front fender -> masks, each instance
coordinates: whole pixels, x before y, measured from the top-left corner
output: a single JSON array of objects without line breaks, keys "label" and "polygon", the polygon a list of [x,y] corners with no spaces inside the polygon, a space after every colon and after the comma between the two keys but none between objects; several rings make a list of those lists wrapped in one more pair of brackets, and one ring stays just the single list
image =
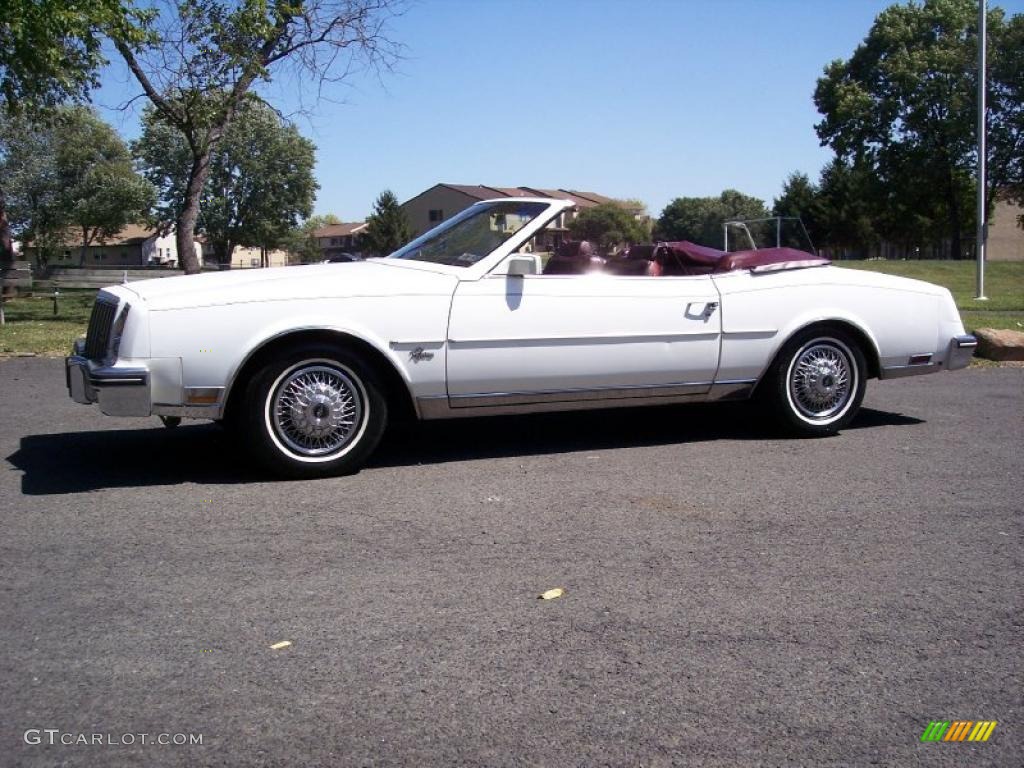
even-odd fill
[{"label": "front fender", "polygon": [[[293,333],[305,330],[320,330],[353,336],[371,346],[393,365],[414,396],[445,394],[444,322],[447,318],[447,303],[440,297],[404,296],[401,314],[394,311],[394,303],[378,298],[339,299],[258,303],[151,312],[151,343],[153,357],[181,358],[182,390],[220,388],[225,394],[236,382],[236,377],[250,357],[267,344]],[[417,346],[433,352],[432,356],[410,354]]]}]

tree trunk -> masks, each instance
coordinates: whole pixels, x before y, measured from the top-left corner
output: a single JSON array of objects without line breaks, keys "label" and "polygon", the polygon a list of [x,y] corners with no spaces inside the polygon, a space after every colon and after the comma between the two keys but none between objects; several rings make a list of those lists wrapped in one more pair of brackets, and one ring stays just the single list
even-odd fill
[{"label": "tree trunk", "polygon": [[6,214],[6,200],[2,185],[0,185],[0,326],[6,325],[4,307],[7,290],[2,281],[3,273],[9,268],[13,267],[14,256],[12,239],[8,220]]},{"label": "tree trunk", "polygon": [[201,270],[201,265],[195,251],[194,233],[199,213],[200,198],[210,170],[211,148],[207,147],[200,156],[194,157],[190,170],[183,207],[176,221],[176,245],[178,253],[179,264],[183,267],[185,274],[198,274]]},{"label": "tree trunk", "polygon": [[6,199],[4,190],[2,184],[0,184],[0,270],[13,266],[14,259],[13,244],[9,223],[6,212]]},{"label": "tree trunk", "polygon": [[951,241],[950,246],[951,258],[958,260],[962,258],[961,247],[961,240],[962,230],[959,201],[956,192],[952,166],[948,169],[947,184],[947,197],[949,216],[948,222]]},{"label": "tree trunk", "polygon": [[88,231],[87,227],[83,226],[82,231],[82,242],[80,250],[80,267],[84,267],[89,242]]}]

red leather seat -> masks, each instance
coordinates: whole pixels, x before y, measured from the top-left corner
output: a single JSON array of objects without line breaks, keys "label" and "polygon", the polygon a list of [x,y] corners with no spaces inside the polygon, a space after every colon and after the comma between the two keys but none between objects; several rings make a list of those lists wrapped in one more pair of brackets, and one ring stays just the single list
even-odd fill
[{"label": "red leather seat", "polygon": [[660,276],[663,270],[661,266],[655,259],[656,246],[652,244],[640,244],[631,246],[616,258],[608,259],[605,265],[605,270],[612,274],[628,276]]},{"label": "red leather seat", "polygon": [[602,270],[606,262],[604,258],[600,256],[588,241],[567,241],[562,244],[557,253],[550,258],[545,266],[543,275],[580,274]]}]

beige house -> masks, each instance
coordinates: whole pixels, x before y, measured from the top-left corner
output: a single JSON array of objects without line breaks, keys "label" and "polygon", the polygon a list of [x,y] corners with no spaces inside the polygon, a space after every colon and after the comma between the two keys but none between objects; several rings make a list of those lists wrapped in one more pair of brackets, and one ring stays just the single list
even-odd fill
[{"label": "beige house", "polygon": [[1019,223],[1019,217],[1024,215],[1024,209],[1008,201],[1000,200],[995,204],[992,218],[989,224],[986,251],[986,259],[993,261],[1024,261],[1024,232]]},{"label": "beige house", "polygon": [[[439,183],[407,201],[401,206],[409,221],[414,236],[418,236],[473,204],[482,200],[506,197],[546,197],[570,200],[576,204],[579,210],[614,201],[609,197],[591,192],[584,192],[575,190],[526,187],[503,187],[480,185],[466,185]],[[544,241],[538,245],[544,248],[557,248],[568,236],[566,215],[574,216],[575,212],[561,216],[544,230]],[[643,212],[637,211],[639,217]]]},{"label": "beige house", "polygon": [[[262,256],[260,247],[248,247],[236,246],[232,252],[231,269],[258,268],[262,266]],[[287,252],[280,249],[275,249],[267,252],[267,262],[266,266],[271,267],[287,266],[289,261]]]},{"label": "beige house", "polygon": [[313,235],[324,259],[339,258],[343,254],[360,255],[362,249],[360,238],[365,231],[367,226],[366,222],[352,222],[324,226],[314,231]]},{"label": "beige house", "polygon": [[[81,234],[69,229],[57,251],[50,256],[49,265],[56,267],[125,267],[154,266],[179,267],[179,262],[174,230],[164,233],[136,224],[130,224],[111,237],[94,240],[85,250],[84,257],[81,242]],[[38,259],[37,249],[30,244],[25,247],[25,256],[35,263]],[[202,261],[202,244],[197,241],[194,246],[198,260]]]}]

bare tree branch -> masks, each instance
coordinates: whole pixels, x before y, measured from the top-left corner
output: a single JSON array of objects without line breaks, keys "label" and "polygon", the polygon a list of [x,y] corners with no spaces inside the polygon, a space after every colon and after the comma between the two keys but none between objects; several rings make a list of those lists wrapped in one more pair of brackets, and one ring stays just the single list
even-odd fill
[{"label": "bare tree branch", "polygon": [[184,122],[184,118],[152,84],[146,73],[139,64],[132,50],[123,41],[115,39],[114,44],[126,64],[141,86],[146,96],[163,115],[171,122],[178,124]]},{"label": "bare tree branch", "polygon": [[299,94],[312,87],[318,100],[323,98],[324,84],[346,82],[361,66],[379,73],[391,69],[402,53],[399,45],[388,38],[386,21],[404,12],[405,0],[156,0],[141,38],[112,36],[116,48],[160,116],[184,135],[192,154],[187,190],[176,224],[179,255],[188,273],[200,269],[193,253],[192,239],[203,189],[209,173],[211,154],[240,108],[260,82],[270,83],[275,74],[295,74]]}]

